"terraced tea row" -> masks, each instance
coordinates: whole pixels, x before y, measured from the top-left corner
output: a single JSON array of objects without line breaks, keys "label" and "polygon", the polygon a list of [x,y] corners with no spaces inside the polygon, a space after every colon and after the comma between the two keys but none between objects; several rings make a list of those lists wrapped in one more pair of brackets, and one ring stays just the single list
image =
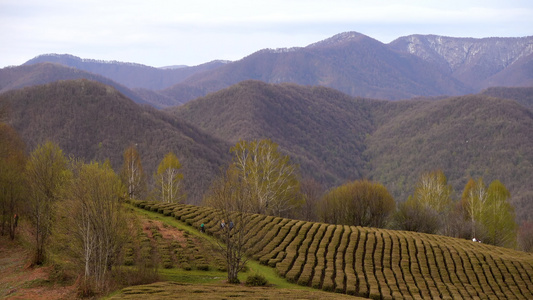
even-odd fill
[{"label": "terraced tea row", "polygon": [[[274,268],[289,281],[324,290],[379,299],[445,299],[468,298],[510,299],[533,299],[533,255],[512,250],[449,237],[411,232],[307,222],[261,215],[250,215],[249,224],[251,231],[247,246],[250,256]],[[221,230],[216,210],[210,208],[179,204],[167,204],[148,202],[135,202],[137,206],[169,215],[198,228],[204,222],[207,234],[219,235]]]}]

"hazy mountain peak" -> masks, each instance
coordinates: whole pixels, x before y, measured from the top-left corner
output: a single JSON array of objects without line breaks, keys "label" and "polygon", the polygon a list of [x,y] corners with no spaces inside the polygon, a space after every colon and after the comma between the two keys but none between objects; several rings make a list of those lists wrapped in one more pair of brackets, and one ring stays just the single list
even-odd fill
[{"label": "hazy mountain peak", "polygon": [[331,47],[337,46],[351,42],[364,40],[365,39],[371,40],[371,38],[363,34],[353,31],[349,32],[346,32],[335,35],[333,37],[308,45],[307,48]]},{"label": "hazy mountain peak", "polygon": [[43,54],[36,57],[23,64],[25,65],[38,63],[45,62],[53,62],[60,63],[66,65],[72,65],[76,63],[85,63],[106,64],[123,65],[153,68],[153,67],[148,66],[136,63],[115,61],[115,60],[110,61],[106,60],[101,60],[81,58],[70,54],[61,54],[51,53],[49,54]]}]

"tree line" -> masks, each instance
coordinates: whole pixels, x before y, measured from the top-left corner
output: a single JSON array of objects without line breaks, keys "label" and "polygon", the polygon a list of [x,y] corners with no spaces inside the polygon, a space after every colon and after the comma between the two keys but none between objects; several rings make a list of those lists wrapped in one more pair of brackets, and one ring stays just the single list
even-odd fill
[{"label": "tree line", "polygon": [[[211,192],[218,196],[207,196],[207,205],[221,207],[220,200],[225,197],[232,200],[226,200],[224,206],[233,201],[244,201],[248,205],[238,204],[234,210],[337,224],[397,229],[444,235],[469,239],[495,245],[531,251],[531,227],[526,224],[519,229],[515,221],[515,211],[509,200],[511,195],[502,182],[495,180],[487,186],[481,177],[476,179],[471,178],[465,186],[459,199],[454,199],[454,192],[442,170],[429,171],[421,175],[411,196],[404,202],[396,201],[381,183],[365,179],[351,181],[326,191],[315,180],[302,180],[298,171],[298,167],[290,162],[290,158],[279,151],[276,144],[269,140],[239,141],[231,150],[233,159],[227,170],[221,177],[223,181],[216,184]],[[240,193],[221,195],[222,191],[227,190],[229,184],[231,193],[238,191]]]}]

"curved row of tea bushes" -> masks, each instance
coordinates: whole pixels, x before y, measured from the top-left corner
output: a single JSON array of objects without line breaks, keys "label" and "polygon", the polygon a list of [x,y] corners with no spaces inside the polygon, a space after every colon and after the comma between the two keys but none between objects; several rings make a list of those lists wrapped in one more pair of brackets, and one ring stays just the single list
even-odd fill
[{"label": "curved row of tea bushes", "polygon": [[[250,215],[248,224],[250,231],[247,242],[248,255],[262,263],[274,267],[280,275],[292,282],[325,290],[378,299],[446,299],[469,298],[504,299],[533,299],[533,255],[531,254],[455,238],[411,232],[299,221],[263,215]],[[207,234],[218,236],[221,231],[216,211],[211,208],[180,204],[166,204],[151,202],[133,202],[139,207],[169,215],[197,228],[204,222]]]}]

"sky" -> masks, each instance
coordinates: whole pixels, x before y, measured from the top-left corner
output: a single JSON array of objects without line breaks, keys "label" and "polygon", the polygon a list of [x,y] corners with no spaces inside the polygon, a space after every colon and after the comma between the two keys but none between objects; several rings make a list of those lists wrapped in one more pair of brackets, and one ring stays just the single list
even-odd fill
[{"label": "sky", "polygon": [[433,34],[457,37],[514,37],[533,36],[533,1],[527,0],[408,0],[375,0],[371,1],[349,0],[238,0],[234,1],[196,0],[149,0],[90,0],[0,0],[0,68],[21,64],[38,55],[52,53],[74,55],[83,58],[132,62],[157,67],[176,65],[197,65],[218,59],[235,61],[264,48],[280,48],[303,47],[343,32],[354,31],[364,34],[384,43],[388,43],[399,37],[414,34]]}]

